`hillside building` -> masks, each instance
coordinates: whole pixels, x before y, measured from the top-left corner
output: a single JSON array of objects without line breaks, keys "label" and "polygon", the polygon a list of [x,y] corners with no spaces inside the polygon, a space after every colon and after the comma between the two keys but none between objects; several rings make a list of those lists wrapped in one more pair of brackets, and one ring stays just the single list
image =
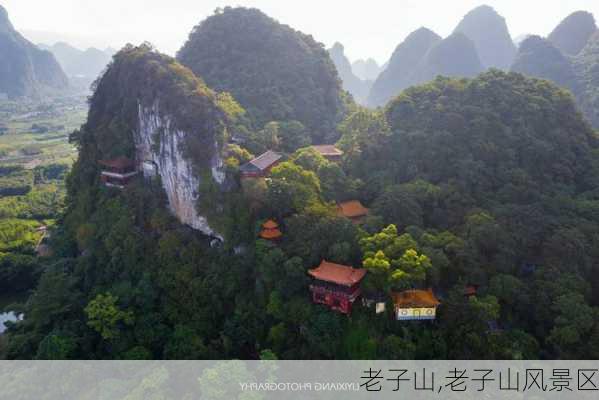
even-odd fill
[{"label": "hillside building", "polygon": [[396,320],[432,320],[436,319],[436,310],[440,303],[431,289],[425,290],[419,290],[413,289],[391,294],[395,309]]},{"label": "hillside building", "polygon": [[262,224],[262,229],[259,235],[262,239],[273,241],[277,241],[282,237],[282,233],[279,228],[279,224],[270,218],[269,220]]},{"label": "hillside building", "polygon": [[136,168],[135,162],[125,157],[118,157],[118,158],[107,160],[100,160],[98,163],[102,166],[101,179],[105,186],[110,187],[115,187],[121,189],[128,185],[131,181],[139,172]]},{"label": "hillside building", "polygon": [[312,148],[321,155],[328,160],[332,162],[337,162],[341,161],[344,152],[340,150],[333,145],[313,145]]},{"label": "hillside building", "polygon": [[361,202],[356,200],[349,201],[338,203],[338,215],[342,216],[349,219],[355,223],[361,223],[368,214],[369,210],[363,206]]},{"label": "hillside building", "polygon": [[352,267],[333,263],[323,260],[317,268],[307,271],[315,279],[310,286],[313,302],[319,304],[323,304],[336,311],[346,314],[350,314],[354,301],[361,295],[360,283],[367,271],[364,269],[356,269]]},{"label": "hillside building", "polygon": [[241,177],[244,178],[254,178],[263,177],[267,176],[270,172],[270,170],[280,162],[282,158],[282,155],[276,152],[270,150],[257,157],[245,164],[240,167]]}]

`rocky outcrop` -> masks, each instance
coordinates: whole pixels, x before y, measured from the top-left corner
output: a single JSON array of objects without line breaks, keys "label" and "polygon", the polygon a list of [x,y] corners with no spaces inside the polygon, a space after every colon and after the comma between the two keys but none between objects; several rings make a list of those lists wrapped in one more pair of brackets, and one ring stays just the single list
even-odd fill
[{"label": "rocky outcrop", "polygon": [[[161,178],[162,185],[167,195],[170,209],[180,222],[211,236],[222,238],[209,224],[206,217],[198,214],[197,205],[200,200],[199,192],[202,176],[196,169],[191,161],[185,158],[183,149],[186,144],[186,137],[194,133],[184,131],[174,128],[172,120],[161,113],[159,100],[149,108],[139,105],[139,124],[138,131],[134,133],[137,160],[147,164],[152,162],[156,170],[151,172],[144,168],[144,174],[147,176],[154,173]],[[216,141],[214,142],[215,150],[210,165],[211,172],[208,176],[221,186],[224,182],[225,175],[218,145]]]}]

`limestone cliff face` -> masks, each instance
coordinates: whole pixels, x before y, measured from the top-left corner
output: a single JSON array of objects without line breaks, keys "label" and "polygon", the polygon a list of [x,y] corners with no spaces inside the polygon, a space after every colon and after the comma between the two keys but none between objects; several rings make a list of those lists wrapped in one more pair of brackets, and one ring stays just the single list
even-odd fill
[{"label": "limestone cliff face", "polygon": [[[201,181],[200,174],[195,170],[192,162],[184,157],[185,138],[195,133],[175,129],[172,120],[160,112],[160,104],[158,100],[150,107],[138,106],[138,131],[134,133],[134,140],[136,148],[136,159],[148,166],[153,166],[154,171],[150,168],[143,168],[144,175],[156,174],[160,176],[163,187],[167,195],[170,209],[181,222],[208,235],[223,238],[208,223],[207,219],[198,213],[196,206],[201,199],[198,192]],[[213,141],[214,154],[210,162],[211,176],[218,184],[223,184],[225,177],[223,166],[223,161],[220,154],[218,143]]]}]

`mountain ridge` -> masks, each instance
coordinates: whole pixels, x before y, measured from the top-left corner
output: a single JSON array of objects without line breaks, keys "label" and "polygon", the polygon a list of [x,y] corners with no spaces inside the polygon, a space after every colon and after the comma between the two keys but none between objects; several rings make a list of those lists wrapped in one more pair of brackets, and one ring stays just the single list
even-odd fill
[{"label": "mountain ridge", "polygon": [[500,15],[491,7],[487,5],[482,5],[472,10],[465,15],[454,30],[454,33],[459,32],[464,34],[473,41],[480,58],[481,62],[485,69],[492,68],[498,68],[506,71],[511,65],[516,54],[516,48],[509,33],[505,19]]},{"label": "mountain ridge", "polygon": [[26,39],[14,29],[6,10],[0,4],[0,93],[10,98],[30,97],[35,98],[40,97],[42,93],[66,90],[69,85],[69,81],[59,64],[51,53],[40,49]]}]

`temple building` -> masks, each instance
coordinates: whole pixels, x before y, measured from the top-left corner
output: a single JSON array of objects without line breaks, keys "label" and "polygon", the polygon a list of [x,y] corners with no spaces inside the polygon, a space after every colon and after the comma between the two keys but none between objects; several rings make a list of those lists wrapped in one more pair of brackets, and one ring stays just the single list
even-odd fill
[{"label": "temple building", "polygon": [[337,162],[341,161],[342,156],[344,152],[340,150],[333,145],[313,145],[312,148],[321,155],[328,160],[332,162]]},{"label": "temple building", "polygon": [[278,223],[271,219],[262,224],[262,229],[259,235],[262,239],[273,241],[279,240],[282,236]]},{"label": "temple building", "polygon": [[368,209],[363,206],[360,201],[356,200],[349,201],[338,203],[338,215],[348,218],[355,223],[361,223],[368,214]]},{"label": "temple building", "polygon": [[464,286],[464,290],[463,292],[464,296],[469,298],[477,295],[478,289],[478,285],[471,284]]},{"label": "temple building", "polygon": [[135,162],[125,157],[119,157],[119,158],[108,160],[100,160],[98,163],[102,166],[101,177],[102,182],[108,187],[116,187],[122,189],[129,184],[132,179],[139,173],[136,168]]},{"label": "temple building", "polygon": [[356,269],[352,267],[333,263],[323,260],[317,268],[307,271],[315,279],[310,286],[313,302],[319,304],[323,304],[329,307],[333,310],[346,314],[350,314],[354,301],[361,295],[360,283],[366,273],[366,269]]},{"label": "temple building", "polygon": [[432,289],[424,290],[417,290],[413,289],[392,294],[396,317],[397,320],[434,320],[436,317],[436,309],[440,303],[432,291]]},{"label": "temple building", "polygon": [[282,158],[282,155],[276,152],[270,150],[257,157],[245,164],[240,167],[241,177],[244,178],[254,178],[263,177],[267,176],[270,172],[270,170],[280,162]]}]

